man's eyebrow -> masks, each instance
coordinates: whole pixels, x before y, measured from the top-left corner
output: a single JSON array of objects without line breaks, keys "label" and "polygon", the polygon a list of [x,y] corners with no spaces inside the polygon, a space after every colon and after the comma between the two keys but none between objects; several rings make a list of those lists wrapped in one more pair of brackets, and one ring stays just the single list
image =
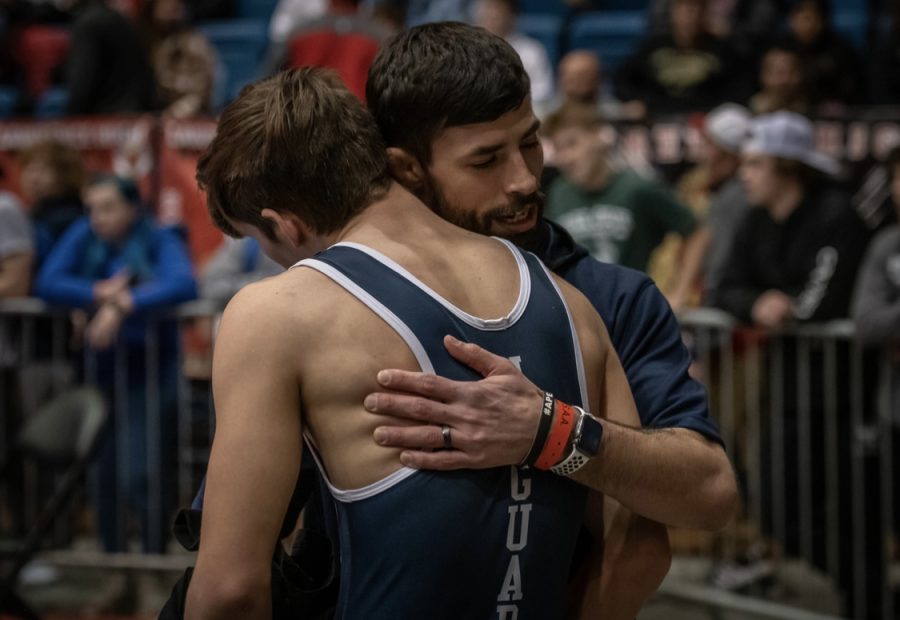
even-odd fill
[{"label": "man's eyebrow", "polygon": [[[474,157],[490,155],[503,148],[503,143],[499,143],[497,144],[489,144],[480,146],[467,153],[465,157]],[[541,121],[535,118],[533,122],[524,134],[522,139],[527,139],[537,133],[541,125]]]}]

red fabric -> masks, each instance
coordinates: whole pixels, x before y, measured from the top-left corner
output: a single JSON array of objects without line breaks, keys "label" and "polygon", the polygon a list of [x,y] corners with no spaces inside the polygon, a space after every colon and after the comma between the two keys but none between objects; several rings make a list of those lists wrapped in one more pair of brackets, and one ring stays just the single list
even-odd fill
[{"label": "red fabric", "polygon": [[365,102],[365,87],[368,71],[379,48],[378,42],[369,37],[359,33],[338,33],[334,31],[317,31],[302,34],[291,40],[289,58],[291,67],[314,66],[336,70],[349,90],[361,100]]},{"label": "red fabric", "polygon": [[39,97],[50,84],[54,71],[63,63],[69,48],[70,40],[70,34],[68,30],[59,27],[43,26],[38,25],[25,28],[21,32],[15,53],[17,60],[24,69],[27,93],[34,98]]}]

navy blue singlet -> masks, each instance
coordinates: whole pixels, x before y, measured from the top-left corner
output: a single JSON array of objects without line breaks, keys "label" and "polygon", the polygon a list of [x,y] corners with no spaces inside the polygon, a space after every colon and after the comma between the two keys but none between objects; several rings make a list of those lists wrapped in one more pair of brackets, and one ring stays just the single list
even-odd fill
[{"label": "navy blue singlet", "polygon": [[[585,506],[586,488],[552,473],[512,466],[478,471],[432,472],[404,468],[364,488],[349,490],[336,489],[322,470],[336,503],[341,555],[341,585],[336,619],[550,620],[563,618],[569,569]],[[475,380],[481,377],[449,356],[441,340],[448,333],[515,361],[530,380],[571,404],[588,405],[580,350],[570,314],[554,281],[539,260],[504,241],[517,260],[521,290],[515,307],[505,318],[484,320],[461,311],[386,256],[359,244],[340,243],[299,264],[320,271],[368,306],[404,339],[423,370],[458,380]]]}]

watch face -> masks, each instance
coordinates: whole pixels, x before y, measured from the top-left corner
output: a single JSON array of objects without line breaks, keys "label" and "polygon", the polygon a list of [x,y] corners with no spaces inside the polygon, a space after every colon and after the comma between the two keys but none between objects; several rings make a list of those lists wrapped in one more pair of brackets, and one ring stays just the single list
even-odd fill
[{"label": "watch face", "polygon": [[584,415],[582,433],[578,444],[578,448],[581,453],[591,457],[596,457],[599,452],[603,434],[603,427],[599,420],[589,415]]}]

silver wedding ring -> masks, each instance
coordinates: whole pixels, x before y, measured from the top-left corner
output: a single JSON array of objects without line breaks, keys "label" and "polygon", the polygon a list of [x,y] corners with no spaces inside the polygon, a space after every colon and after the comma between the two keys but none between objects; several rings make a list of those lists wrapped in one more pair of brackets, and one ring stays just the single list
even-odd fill
[{"label": "silver wedding ring", "polygon": [[443,440],[443,447],[446,449],[452,449],[451,427],[442,424],[441,428],[441,432]]}]

